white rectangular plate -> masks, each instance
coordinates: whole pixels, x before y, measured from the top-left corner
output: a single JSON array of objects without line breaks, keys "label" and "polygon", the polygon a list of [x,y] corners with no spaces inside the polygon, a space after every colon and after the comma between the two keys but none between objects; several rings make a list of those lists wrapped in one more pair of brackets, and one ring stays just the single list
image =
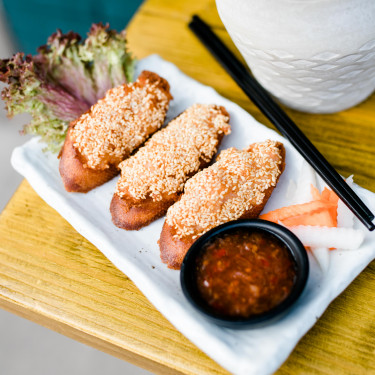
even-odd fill
[{"label": "white rectangular plate", "polygon": [[[111,221],[109,207],[117,178],[86,194],[67,193],[64,189],[58,170],[58,161],[55,155],[42,153],[43,145],[34,138],[21,147],[15,149],[12,158],[13,167],[26,178],[38,194],[67,220],[78,232],[92,243],[118,268],[128,276],[163,315],[188,338],[212,358],[229,371],[237,375],[272,374],[283,363],[303,335],[311,328],[333,299],[341,293],[375,256],[375,235],[368,232],[361,248],[355,251],[331,251],[329,269],[323,272],[310,256],[311,271],[306,289],[298,302],[283,319],[266,327],[239,331],[222,328],[208,322],[191,307],[182,294],[179,281],[179,272],[167,268],[160,260],[158,242],[164,218],[158,220],[140,231],[127,231],[116,228]],[[221,150],[232,146],[242,148],[253,142],[271,139],[283,141],[286,149],[286,168],[265,210],[273,209],[286,204],[285,199],[288,182],[300,173],[302,158],[285,139],[273,131],[258,123],[245,111],[235,104],[217,94],[212,88],[203,85],[186,76],[172,64],[154,55],[140,61],[137,66],[136,74],[145,69],[156,72],[169,81],[173,97],[168,114],[169,121],[194,103],[212,103],[226,106],[231,118],[232,134],[224,139]],[[375,207],[375,194],[355,186],[357,192],[373,211]]]}]

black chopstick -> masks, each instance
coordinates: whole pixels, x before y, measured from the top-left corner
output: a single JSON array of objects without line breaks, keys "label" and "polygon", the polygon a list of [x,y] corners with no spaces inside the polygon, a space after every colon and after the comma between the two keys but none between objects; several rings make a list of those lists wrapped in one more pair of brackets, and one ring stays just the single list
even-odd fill
[{"label": "black chopstick", "polygon": [[190,29],[195,33],[202,42],[221,64],[246,94],[262,112],[291,143],[349,208],[362,223],[371,231],[375,229],[375,224],[372,222],[375,216],[352,189],[348,185],[289,117],[273,99],[263,87],[251,76],[248,70],[234,55],[212,31],[210,27],[198,16],[194,15],[189,25]]}]

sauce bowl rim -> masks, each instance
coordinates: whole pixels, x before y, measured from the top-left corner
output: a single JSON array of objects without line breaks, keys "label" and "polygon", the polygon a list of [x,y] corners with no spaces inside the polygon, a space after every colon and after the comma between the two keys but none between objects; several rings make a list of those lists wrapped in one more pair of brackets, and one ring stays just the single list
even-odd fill
[{"label": "sauce bowl rim", "polygon": [[[211,229],[195,241],[186,254],[181,266],[180,277],[181,286],[183,293],[192,306],[194,307],[209,320],[219,325],[231,328],[241,328],[256,327],[268,324],[282,317],[292,306],[298,299],[302,293],[307,283],[309,272],[309,265],[308,256],[305,248],[301,242],[290,230],[283,226],[269,221],[258,219],[240,219],[234,221],[228,222]],[[246,228],[263,231],[271,234],[278,238],[285,245],[295,261],[296,271],[296,279],[292,289],[287,298],[273,308],[263,313],[246,317],[233,317],[223,316],[217,313],[201,300],[203,299],[198,295],[194,281],[193,269],[196,258],[205,244],[213,238],[224,233],[231,231],[236,228]]]}]

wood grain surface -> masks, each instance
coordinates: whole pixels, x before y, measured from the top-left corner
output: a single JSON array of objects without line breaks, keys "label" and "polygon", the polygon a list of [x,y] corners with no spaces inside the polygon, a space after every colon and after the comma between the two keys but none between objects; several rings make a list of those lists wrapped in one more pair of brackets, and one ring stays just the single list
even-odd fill
[{"label": "wood grain surface", "polygon": [[[96,248],[82,237],[62,218],[39,198],[25,180],[0,216],[0,307],[158,374],[228,374],[224,370],[186,339],[153,307],[128,278],[113,266]],[[375,374],[375,263],[373,262],[329,307],[323,316],[297,346],[278,374]],[[189,30],[186,23],[195,12],[212,25],[230,47],[234,48],[217,14],[214,1],[200,0],[169,1],[165,0],[148,0],[129,25],[128,34],[130,48],[139,59],[155,52],[175,64],[184,72],[201,82],[215,88],[219,93],[242,106],[259,121],[271,127],[267,121],[203,47]],[[370,190],[375,191],[375,97],[371,96],[367,101],[352,109],[334,115],[310,115],[287,110],[289,114],[340,173],[346,176],[354,173],[356,182]]]}]

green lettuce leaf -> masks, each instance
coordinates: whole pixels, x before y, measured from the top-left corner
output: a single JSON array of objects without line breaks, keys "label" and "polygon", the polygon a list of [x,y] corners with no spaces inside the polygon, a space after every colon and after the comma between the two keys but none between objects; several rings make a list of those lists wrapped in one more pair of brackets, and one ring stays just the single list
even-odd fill
[{"label": "green lettuce leaf", "polygon": [[31,122],[24,126],[24,133],[39,135],[49,151],[58,152],[63,144],[69,123],[86,111],[103,96],[108,89],[132,81],[135,61],[128,51],[125,31],[118,33],[101,24],[93,24],[86,39],[82,42],[80,36],[73,32],[62,34],[60,30],[49,37],[47,44],[38,49],[38,54],[34,56],[17,53],[10,59],[0,60],[0,81],[5,82],[6,86],[2,92],[2,97],[5,102],[9,117],[20,113],[29,112],[32,117]]}]

